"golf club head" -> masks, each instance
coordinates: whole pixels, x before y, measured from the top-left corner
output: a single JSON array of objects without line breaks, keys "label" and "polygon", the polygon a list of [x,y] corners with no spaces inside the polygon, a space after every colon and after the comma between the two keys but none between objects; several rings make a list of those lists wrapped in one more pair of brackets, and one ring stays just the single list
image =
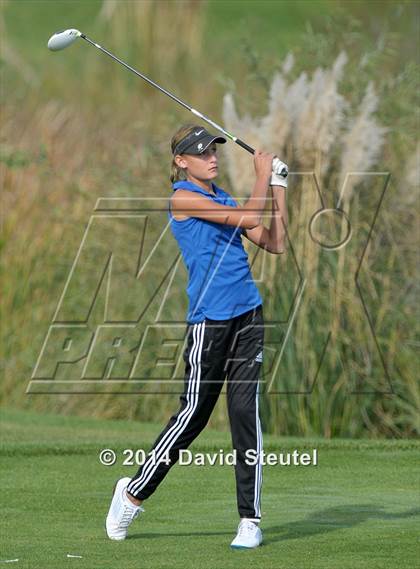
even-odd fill
[{"label": "golf club head", "polygon": [[64,49],[73,43],[77,38],[81,36],[81,32],[76,29],[67,29],[67,30],[56,32],[49,40],[47,45],[50,50],[55,51]]}]

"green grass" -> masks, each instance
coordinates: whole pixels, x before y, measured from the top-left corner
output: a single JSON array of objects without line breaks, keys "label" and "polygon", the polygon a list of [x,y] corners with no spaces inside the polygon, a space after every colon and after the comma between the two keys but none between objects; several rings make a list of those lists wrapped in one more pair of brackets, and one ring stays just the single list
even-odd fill
[{"label": "green grass", "polygon": [[[145,504],[146,512],[131,528],[129,539],[119,544],[106,539],[103,526],[114,481],[121,475],[134,475],[135,467],[122,467],[121,452],[124,448],[147,448],[162,426],[124,421],[93,420],[86,418],[45,416],[17,411],[3,411],[1,418],[2,448],[2,546],[0,560],[20,559],[12,566],[39,569],[73,567],[95,569],[108,567],[131,568],[193,568],[226,569],[240,567],[299,569],[417,568],[420,516],[416,464],[420,443],[416,441],[318,440],[266,437],[266,448],[277,451],[296,448],[319,448],[319,465],[315,467],[265,466],[262,502],[264,545],[254,552],[232,551],[229,547],[237,521],[233,471],[231,467],[174,467],[156,493]],[[194,451],[229,447],[229,434],[209,430],[204,432],[194,443]],[[105,446],[118,450],[119,459],[114,467],[101,466],[97,453]],[[79,555],[83,558],[67,558],[67,554]]]}]

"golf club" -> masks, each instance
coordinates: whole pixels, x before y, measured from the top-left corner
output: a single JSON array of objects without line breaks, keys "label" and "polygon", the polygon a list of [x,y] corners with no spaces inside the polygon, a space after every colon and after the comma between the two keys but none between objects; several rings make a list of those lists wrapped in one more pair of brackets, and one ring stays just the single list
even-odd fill
[{"label": "golf club", "polygon": [[[231,140],[252,154],[256,151],[247,144],[238,138],[228,132],[222,127],[162,87],[123,61],[101,46],[93,41],[77,29],[68,29],[63,31],[59,31],[52,35],[48,42],[48,48],[52,51],[58,51],[66,48],[76,41],[79,37],[98,49],[113,59],[157,89],[168,96],[186,109],[218,130]],[[285,166],[279,174],[285,178],[289,172]]]}]

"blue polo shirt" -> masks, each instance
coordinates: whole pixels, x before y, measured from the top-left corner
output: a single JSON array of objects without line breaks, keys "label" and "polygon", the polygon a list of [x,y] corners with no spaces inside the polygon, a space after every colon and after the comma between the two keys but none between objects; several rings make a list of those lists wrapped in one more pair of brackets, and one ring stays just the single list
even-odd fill
[{"label": "blue polo shirt", "polygon": [[[241,228],[192,217],[182,220],[176,220],[172,215],[169,204],[168,215],[172,233],[177,241],[189,276],[187,291],[189,302],[187,323],[198,323],[207,318],[214,320],[226,320],[239,315],[262,304],[262,299],[251,273],[247,254],[243,246],[241,238],[242,232]],[[219,204],[237,207],[236,201],[226,192],[212,184],[215,195],[188,181],[180,181],[173,184],[173,190],[182,189],[198,193]]]}]

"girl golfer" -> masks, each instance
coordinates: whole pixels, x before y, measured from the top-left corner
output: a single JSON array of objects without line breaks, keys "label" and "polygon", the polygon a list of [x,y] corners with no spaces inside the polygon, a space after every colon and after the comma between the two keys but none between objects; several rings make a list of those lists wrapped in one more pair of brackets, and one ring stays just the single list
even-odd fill
[{"label": "girl golfer", "polygon": [[[179,451],[188,447],[207,424],[226,377],[227,383],[227,399],[233,447],[236,452],[235,470],[237,493],[237,503],[240,519],[237,534],[230,545],[235,548],[255,548],[262,542],[260,501],[262,478],[262,461],[254,459],[262,450],[262,437],[258,406],[258,381],[262,363],[264,332],[262,300],[251,274],[247,256],[241,240],[242,236],[272,253],[283,252],[286,220],[285,192],[287,169],[274,155],[256,151],[254,158],[256,179],[251,197],[240,207],[231,196],[213,183],[218,174],[217,143],[226,143],[226,138],[212,135],[201,126],[184,126],[177,131],[171,142],[173,193],[169,201],[168,216],[173,234],[178,243],[189,274],[188,292],[189,302],[184,360],[185,364],[185,384],[178,411],[171,418],[153,445],[151,454],[133,478],[125,477],[117,482],[106,522],[107,536],[115,540],[124,540],[128,527],[143,509],[141,505],[156,489],[179,457]],[[270,184],[273,192],[272,215],[269,230],[261,223]],[[250,449],[254,460],[248,460],[245,452]]]}]

